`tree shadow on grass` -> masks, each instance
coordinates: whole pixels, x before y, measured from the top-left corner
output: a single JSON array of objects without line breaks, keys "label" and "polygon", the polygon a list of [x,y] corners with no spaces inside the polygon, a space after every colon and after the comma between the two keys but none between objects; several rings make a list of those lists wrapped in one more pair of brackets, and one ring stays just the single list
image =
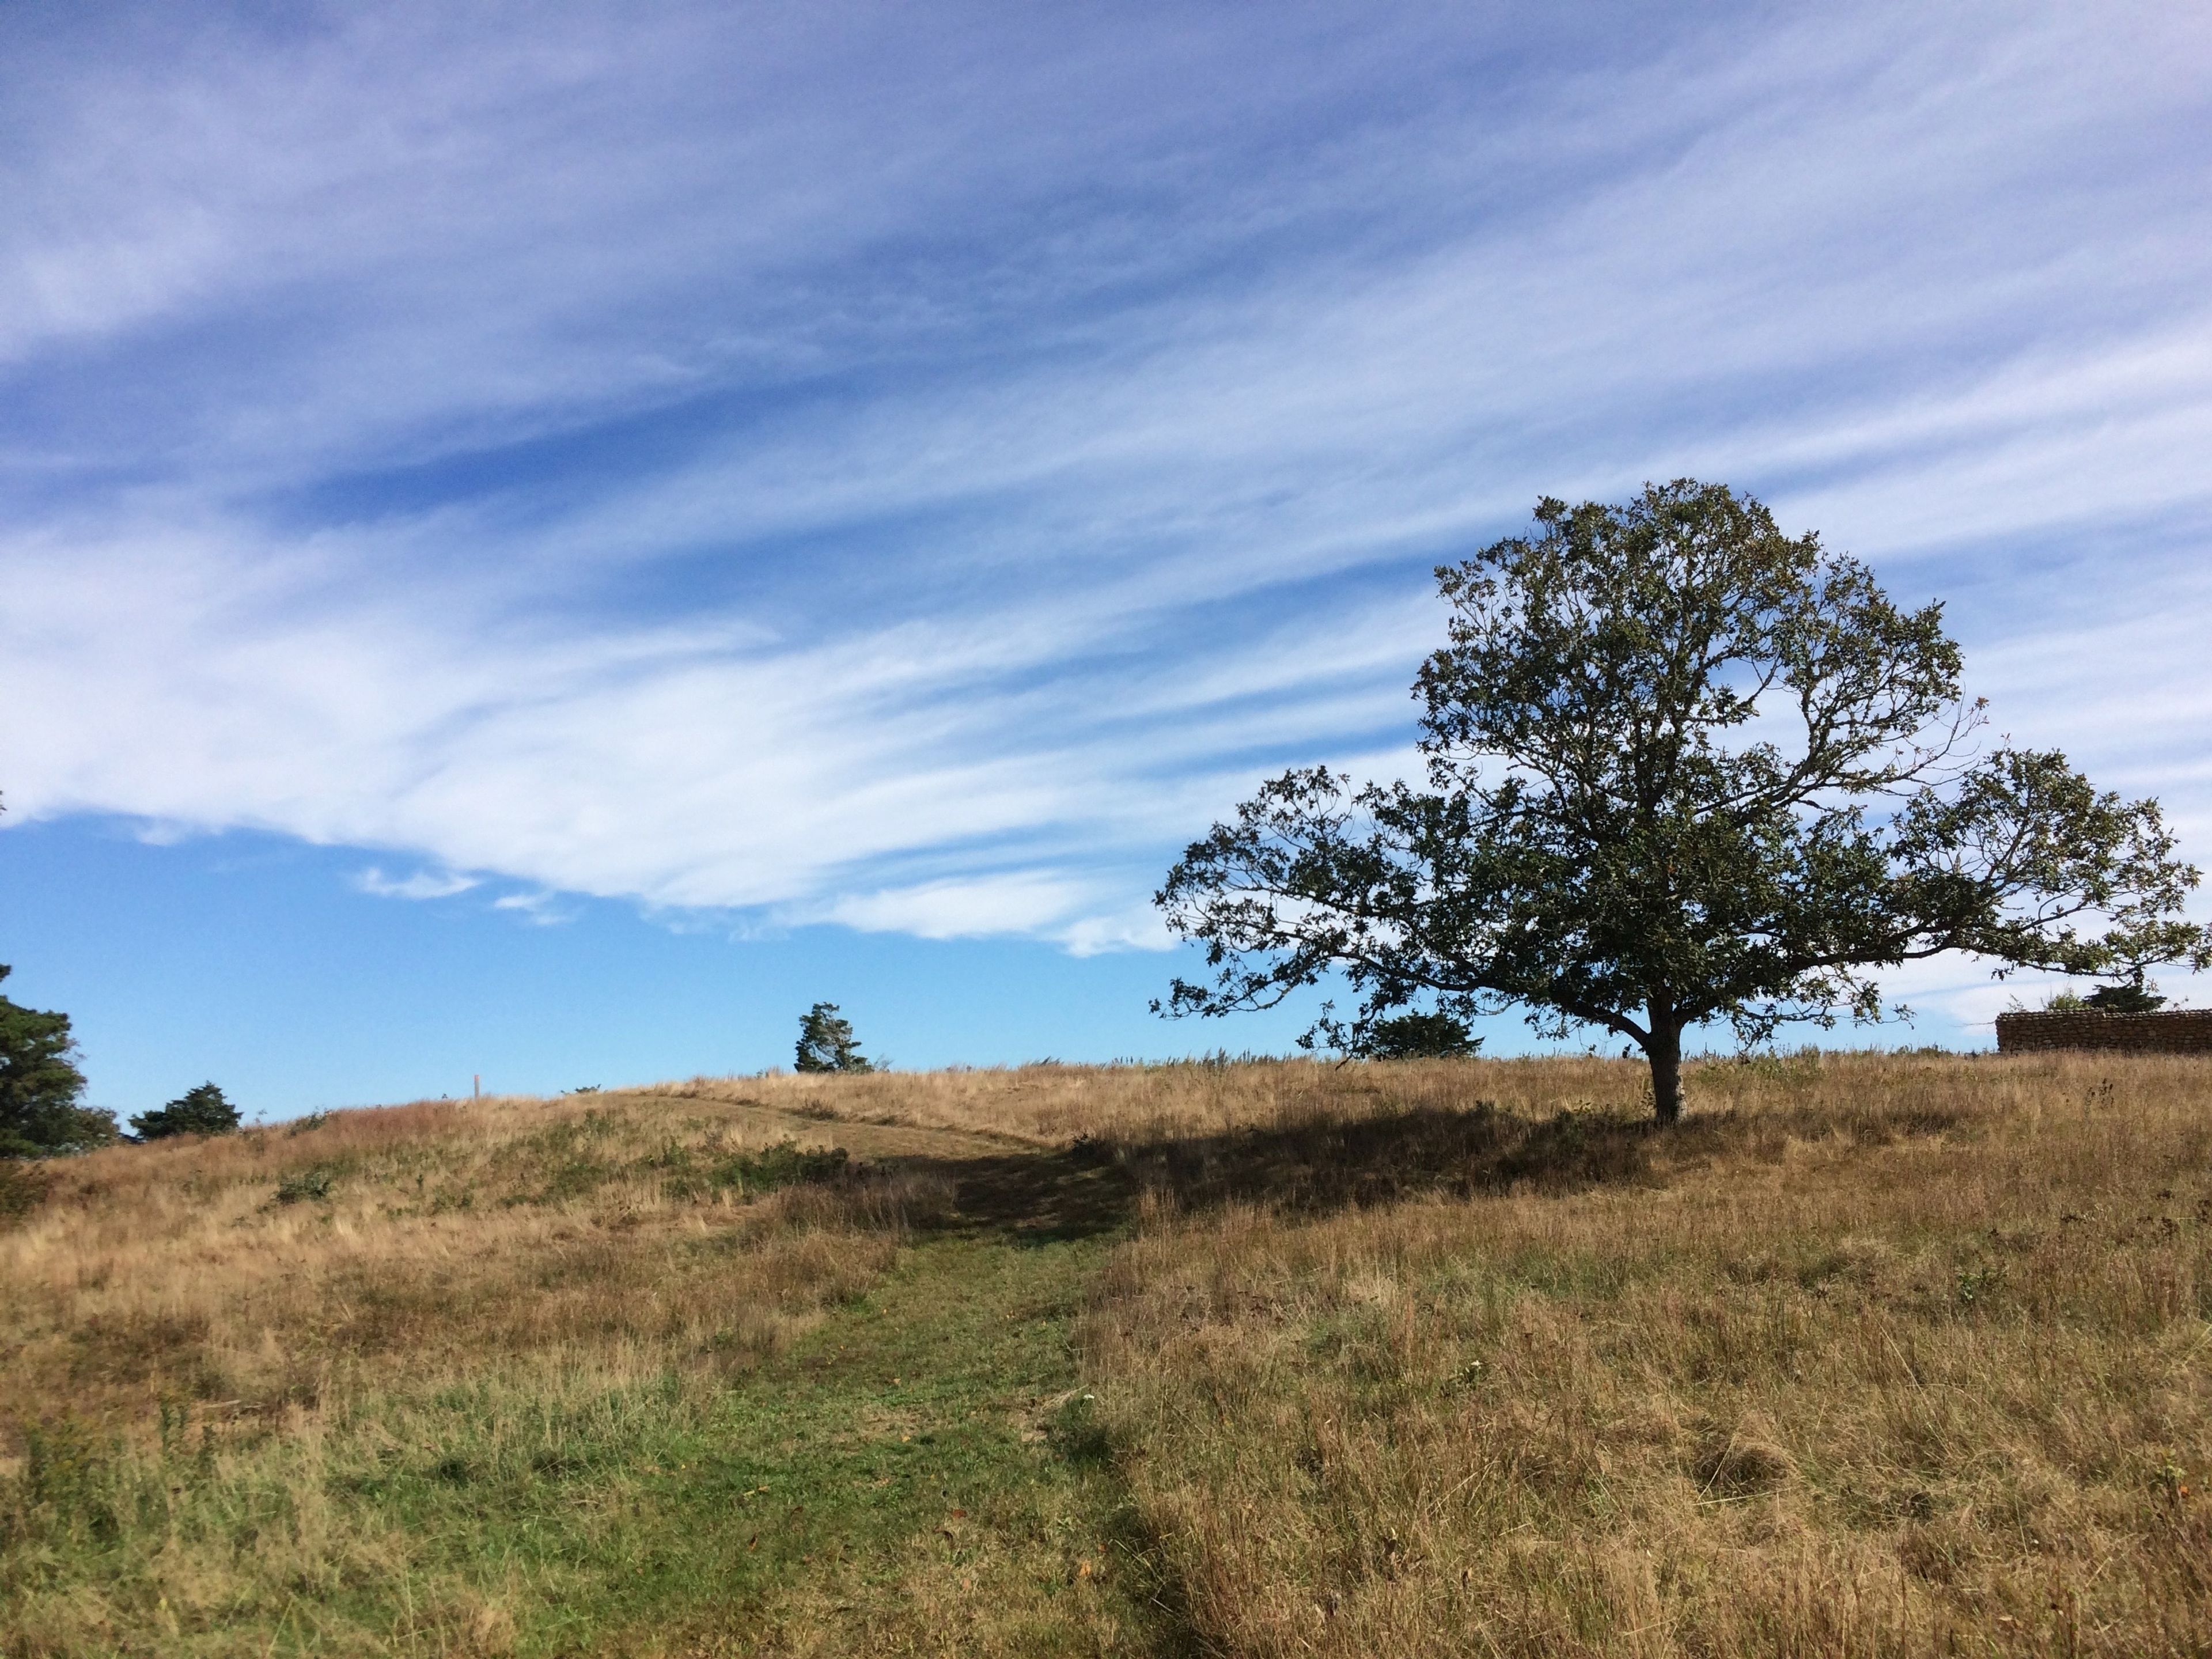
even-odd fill
[{"label": "tree shadow on grass", "polygon": [[1539,1118],[1480,1102],[1463,1108],[1418,1107],[1355,1116],[1322,1115],[1203,1135],[1080,1142],[1057,1151],[933,1163],[931,1167],[952,1181],[959,1197],[945,1226],[1000,1232],[1031,1243],[1098,1236],[1127,1226],[1146,1193],[1188,1212],[1243,1204],[1284,1213],[1320,1215],[1427,1196],[1470,1197],[1518,1191],[1557,1197],[1601,1188],[1662,1187],[1679,1172],[1726,1156],[1774,1162],[1790,1140],[1840,1137],[1856,1148],[1877,1146],[1904,1137],[1942,1133],[1958,1126],[1959,1113],[1924,1105],[1863,1103],[1856,1108],[1697,1112],[1668,1127],[1645,1115],[1574,1108]]},{"label": "tree shadow on grass", "polygon": [[1243,1204],[1294,1213],[1321,1214],[1429,1194],[1463,1195],[1523,1188],[1559,1194],[1601,1185],[1656,1184],[1652,1151],[1662,1139],[1671,1149],[1711,1138],[1689,1125],[1662,1132],[1650,1122],[1589,1111],[1568,1111],[1544,1119],[1523,1117],[1483,1103],[1464,1109],[1419,1108],[1353,1118],[1320,1116],[1206,1135],[1110,1141],[1085,1139],[1056,1151],[927,1164],[953,1182],[958,1200],[943,1225],[955,1231],[999,1232],[1031,1243],[1093,1237],[1127,1226],[1142,1195],[1149,1192],[1185,1211]]},{"label": "tree shadow on grass", "polygon": [[1521,1188],[1559,1195],[1600,1186],[1656,1184],[1652,1155],[1657,1144],[1680,1146],[1683,1131],[1662,1132],[1650,1121],[1593,1111],[1565,1111],[1547,1118],[1527,1117],[1480,1102],[1463,1109],[1417,1108],[1351,1119],[1323,1117],[1131,1146],[1116,1152],[1136,1185],[1188,1210],[1238,1204],[1293,1213],[1323,1214],[1429,1195],[1472,1196]]},{"label": "tree shadow on grass", "polygon": [[958,1159],[912,1159],[907,1164],[950,1179],[956,1194],[954,1207],[937,1223],[938,1231],[1000,1235],[1019,1243],[1040,1244],[1097,1237],[1123,1229],[1133,1218],[1139,1190],[1129,1175],[1110,1155],[1102,1159],[1080,1145],[1074,1148]]}]

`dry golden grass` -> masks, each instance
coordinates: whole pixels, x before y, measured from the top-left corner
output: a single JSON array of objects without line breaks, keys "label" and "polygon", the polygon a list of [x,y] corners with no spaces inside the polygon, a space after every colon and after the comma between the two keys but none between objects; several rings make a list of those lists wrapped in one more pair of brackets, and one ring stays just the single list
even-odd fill
[{"label": "dry golden grass", "polygon": [[[2212,1065],[2093,1054],[2020,1060],[1831,1056],[1693,1067],[1683,1125],[1650,1127],[1638,1067],[1594,1059],[1357,1066],[1295,1062],[708,1079],[616,1095],[399,1107],[217,1140],[115,1149],[18,1179],[0,1218],[0,1480],[27,1492],[27,1434],[45,1434],[44,1498],[17,1499],[0,1648],[12,1656],[109,1652],[1206,1651],[1261,1654],[2208,1653],[2212,1638]],[[563,1650],[545,1611],[581,1582],[528,1556],[538,1471],[591,1465],[556,1492],[566,1549],[620,1562],[734,1519],[683,1487],[670,1460],[786,1439],[821,1462],[822,1503],[873,1504],[871,1468],[927,1425],[947,1446],[930,1479],[982,1484],[846,1552],[792,1556],[779,1589],[732,1624],[708,1586],[664,1621],[599,1584],[606,1643]],[[62,1525],[71,1471],[120,1435],[135,1516],[116,1537]],[[871,1176],[762,1191],[741,1174],[790,1133],[886,1164]],[[729,1390],[806,1330],[816,1406]],[[1127,1499],[1110,1550],[1082,1506],[1098,1480]],[[1065,1353],[1066,1308],[1079,1309],[1080,1389],[1043,1382]],[[495,1540],[469,1532],[478,1492],[515,1504]],[[1016,1428],[1076,1473],[1048,1490]]]},{"label": "dry golden grass", "polygon": [[[339,1493],[374,1491],[398,1469],[453,1469],[455,1481],[526,1480],[625,1446],[655,1446],[700,1430],[723,1378],[757,1364],[889,1266],[913,1218],[941,1211],[948,1189],[927,1176],[868,1173],[761,1192],[744,1180],[791,1128],[721,1108],[591,1097],[418,1105],[333,1115],[319,1123],[106,1151],[37,1170],[43,1194],[0,1237],[0,1486],[14,1485],[0,1515],[0,1650],[13,1655],[190,1650],[473,1653],[507,1652],[526,1584],[486,1590],[481,1566]],[[611,1539],[645,1468],[610,1468],[590,1483]],[[344,1610],[363,1587],[403,1585],[403,1611],[362,1624]]]},{"label": "dry golden grass", "polygon": [[1479,1097],[1514,1113],[1549,1112],[1565,1103],[1631,1109],[1644,1093],[1643,1070],[1602,1060],[1544,1059],[1342,1065],[1304,1060],[1078,1066],[1053,1063],[923,1073],[702,1077],[656,1086],[647,1092],[731,1105],[747,1105],[853,1124],[950,1131],[1039,1146],[1063,1146],[1082,1138],[1128,1142],[1208,1134],[1307,1115],[1358,1116],[1413,1107],[1455,1108]]},{"label": "dry golden grass", "polygon": [[1673,1134],[1602,1112],[1462,1119],[1455,1130],[1419,1114],[1358,1137],[1314,1117],[1230,1136],[1206,1158],[1170,1146],[1124,1151],[1146,1185],[1141,1234],[1115,1260],[1086,1327],[1087,1358],[1146,1524],[1186,1589],[1193,1622],[1220,1650],[1249,1655],[2027,1652],[2130,1654],[2212,1651],[2212,1067],[2196,1061],[2087,1056],[2013,1061],[1855,1058],[1702,1068],[1691,1083],[1695,1116]]},{"label": "dry golden grass", "polygon": [[113,1149],[49,1166],[46,1200],[0,1239],[0,1291],[11,1313],[0,1369],[0,1433],[59,1401],[92,1419],[149,1423],[161,1399],[216,1401],[246,1414],[319,1402],[334,1382],[428,1375],[494,1353],[544,1354],[625,1342],[656,1354],[742,1364],[777,1346],[819,1306],[871,1277],[894,1249],[896,1227],[842,1227],[842,1201],[865,1223],[889,1220],[922,1194],[914,1182],[847,1188],[827,1201],[820,1188],[785,1189],[765,1204],[746,1204],[743,1185],[704,1179],[716,1164],[790,1135],[791,1127],[704,1102],[684,1110],[614,1095],[418,1104],[335,1114],[312,1127]]}]

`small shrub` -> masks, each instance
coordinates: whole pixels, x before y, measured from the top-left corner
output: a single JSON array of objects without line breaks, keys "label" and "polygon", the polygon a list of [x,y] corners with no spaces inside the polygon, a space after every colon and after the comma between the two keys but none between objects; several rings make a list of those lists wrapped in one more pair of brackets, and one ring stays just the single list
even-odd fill
[{"label": "small shrub", "polygon": [[328,1197],[335,1183],[336,1171],[322,1166],[311,1166],[286,1175],[279,1182],[275,1196],[276,1202],[282,1204],[324,1200]]}]

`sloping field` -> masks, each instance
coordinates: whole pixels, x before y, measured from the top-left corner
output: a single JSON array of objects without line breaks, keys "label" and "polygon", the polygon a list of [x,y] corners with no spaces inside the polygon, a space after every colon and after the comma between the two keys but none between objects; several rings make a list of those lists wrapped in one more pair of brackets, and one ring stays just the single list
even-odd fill
[{"label": "sloping field", "polygon": [[2027,1060],[1831,1057],[1697,1067],[1685,1124],[1660,1133],[1640,1121],[1641,1072],[1601,1060],[1062,1067],[839,1079],[708,1079],[620,1094],[386,1108],[208,1142],[118,1149],[5,1179],[0,1224],[0,1652],[43,1654],[1680,1654],[2212,1652],[2212,1063],[2087,1055]]}]

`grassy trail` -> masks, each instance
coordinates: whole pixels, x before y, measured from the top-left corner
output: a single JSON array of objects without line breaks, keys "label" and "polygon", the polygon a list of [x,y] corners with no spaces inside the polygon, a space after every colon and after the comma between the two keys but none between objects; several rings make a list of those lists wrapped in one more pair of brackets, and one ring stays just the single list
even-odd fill
[{"label": "grassy trail", "polygon": [[519,1632],[520,1650],[556,1653],[1130,1653],[1175,1650],[1176,1632],[1140,1559],[1121,1544],[1126,1500],[1106,1460],[1096,1455],[1070,1347],[1071,1326],[1106,1246],[1098,1239],[1028,1242],[984,1231],[926,1240],[864,1299],[842,1310],[787,1356],[731,1389],[696,1432],[666,1446],[614,1553],[595,1552],[588,1590],[565,1609],[541,1606],[542,1626]]},{"label": "grassy trail", "polygon": [[[793,1280],[795,1338],[736,1353],[727,1367],[620,1362],[618,1349],[568,1375],[462,1359],[438,1380],[354,1391],[304,1437],[214,1422],[187,1405],[157,1451],[130,1452],[94,1425],[51,1419],[22,1490],[0,1649],[11,1659],[82,1653],[565,1656],[1169,1653],[1189,1649],[1078,1381],[1073,1328],[1106,1256],[1127,1231],[1128,1187],[1112,1170],[952,1131],[823,1125],[794,1115],[748,1111],[744,1130],[840,1144],[951,1190],[953,1201],[889,1249],[860,1233],[793,1234],[790,1249],[846,1255],[840,1270],[813,1261]],[[758,1257],[748,1235],[709,1233],[666,1245],[661,1295],[702,1298]],[[606,1271],[597,1254],[567,1261],[553,1254],[506,1293],[544,1298]]]},{"label": "grassy trail", "polygon": [[[777,1358],[722,1390],[703,1411],[641,1415],[630,1443],[577,1462],[617,1473],[613,1484],[562,1484],[559,1473],[497,1492],[434,1492],[419,1507],[395,1491],[408,1531],[443,1534],[421,1565],[473,1580],[515,1613],[492,1644],[520,1655],[1142,1654],[1188,1651],[1172,1591],[1158,1579],[1078,1380],[1072,1333],[1089,1287],[1124,1226],[1127,1193],[1113,1174],[1037,1152],[975,1151],[957,1144],[958,1206],[901,1253],[896,1265]],[[356,1625],[408,1626],[407,1609],[361,1608]]]}]

